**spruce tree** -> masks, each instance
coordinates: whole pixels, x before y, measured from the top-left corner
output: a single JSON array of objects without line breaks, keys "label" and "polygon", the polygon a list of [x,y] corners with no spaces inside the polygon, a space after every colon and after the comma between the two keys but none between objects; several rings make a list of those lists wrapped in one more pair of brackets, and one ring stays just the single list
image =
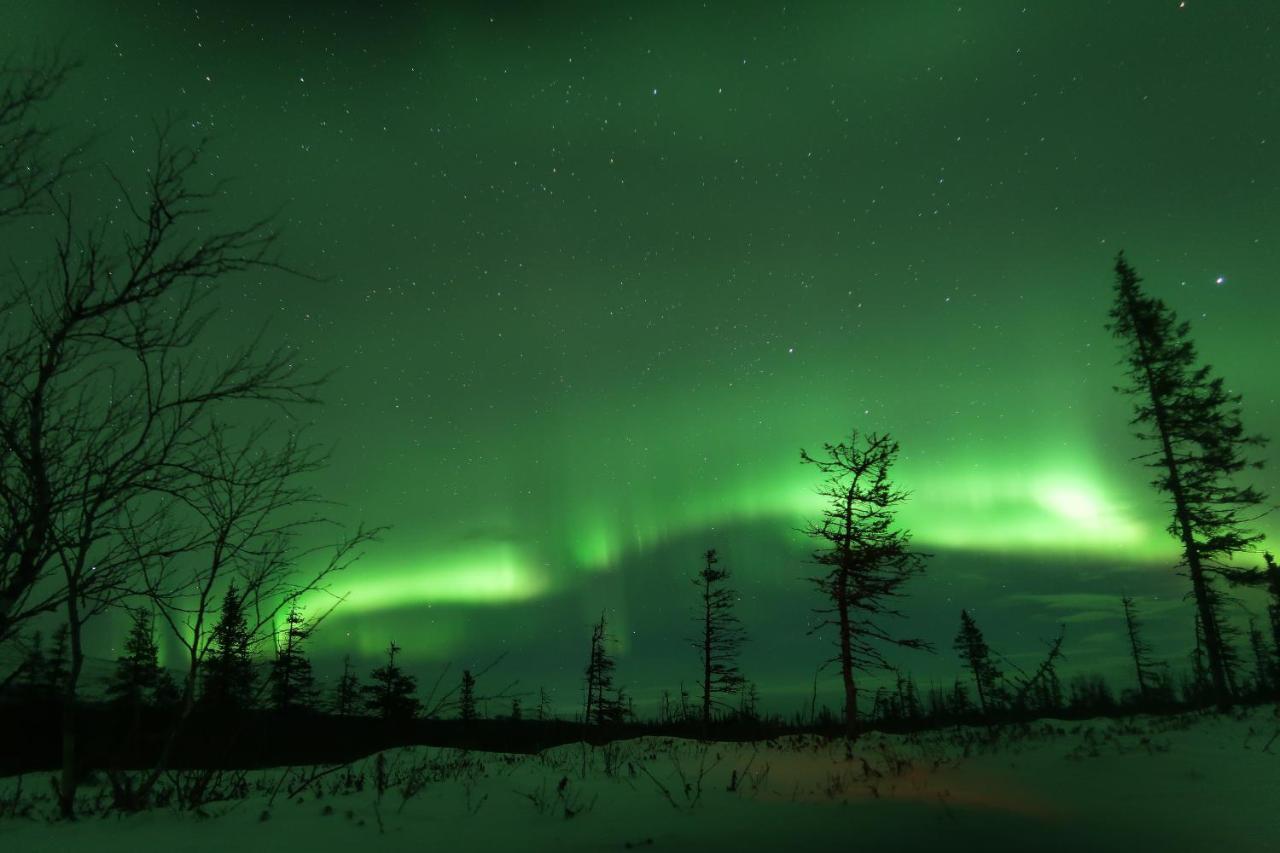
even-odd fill
[{"label": "spruce tree", "polygon": [[1138,684],[1139,697],[1144,705],[1150,705],[1157,688],[1162,684],[1157,664],[1151,660],[1151,650],[1141,636],[1141,625],[1135,603],[1130,596],[1124,595],[1121,600],[1132,659]]},{"label": "spruce tree", "polygon": [[336,685],[332,704],[333,712],[340,716],[350,716],[356,712],[360,694],[360,688],[359,681],[351,668],[350,655],[344,656],[343,671]]},{"label": "spruce tree", "polygon": [[315,706],[316,690],[311,664],[301,647],[309,637],[312,629],[295,604],[288,612],[282,641],[268,675],[273,709],[283,713],[295,713],[313,710]]},{"label": "spruce tree", "polygon": [[416,679],[406,674],[394,661],[401,648],[393,642],[388,645],[388,659],[387,664],[374,670],[371,676],[372,682],[362,688],[367,709],[380,719],[401,721],[411,719],[420,711],[420,703],[416,696]]},{"label": "spruce tree", "polygon": [[962,717],[971,713],[973,709],[966,684],[958,677],[954,683],[948,702],[951,714],[956,717]]},{"label": "spruce tree", "polygon": [[467,669],[463,671],[459,697],[459,718],[464,722],[469,723],[478,719],[475,694],[476,680],[468,668]]},{"label": "spruce tree", "polygon": [[608,638],[606,633],[607,627],[605,615],[602,613],[599,621],[593,626],[588,664],[585,671],[586,683],[586,702],[583,722],[590,724],[602,725],[616,720],[618,716],[614,697],[609,695],[613,689],[613,677],[615,663],[606,646]]},{"label": "spruce tree", "polygon": [[922,640],[892,636],[884,624],[885,619],[902,615],[892,604],[910,579],[924,570],[924,555],[909,550],[910,534],[894,527],[896,509],[908,496],[890,483],[889,472],[900,446],[887,435],[868,434],[862,442],[854,431],[848,444],[824,445],[825,455],[818,459],[801,450],[801,463],[815,465],[827,478],[818,493],[828,501],[820,522],[808,525],[805,532],[820,543],[812,558],[825,572],[811,580],[827,602],[815,611],[823,617],[819,627],[828,626],[835,628],[837,653],[832,660],[839,665],[844,697],[844,725],[847,737],[858,734],[858,674],[890,668],[882,652],[884,646],[929,650],[929,645]]},{"label": "spruce tree", "polygon": [[953,644],[963,663],[972,674],[979,701],[979,709],[984,718],[988,718],[1000,707],[1002,696],[1000,682],[1003,676],[992,660],[992,653],[975,621],[967,611],[962,609],[961,614],[961,626]]},{"label": "spruce tree", "polygon": [[1265,575],[1266,587],[1269,598],[1268,612],[1270,627],[1274,668],[1280,680],[1280,566],[1276,563],[1272,554],[1268,552],[1264,555],[1266,566]]},{"label": "spruce tree", "polygon": [[1111,310],[1109,329],[1122,344],[1129,385],[1123,390],[1135,398],[1135,423],[1140,438],[1156,448],[1142,458],[1158,473],[1152,484],[1169,499],[1170,518],[1169,533],[1178,539],[1200,625],[1206,668],[1218,708],[1230,707],[1233,691],[1228,632],[1214,580],[1234,555],[1252,548],[1263,536],[1246,528],[1247,516],[1264,502],[1264,495],[1251,486],[1238,484],[1237,477],[1244,469],[1261,465],[1248,456],[1264,439],[1246,433],[1241,420],[1241,396],[1227,390],[1224,381],[1199,362],[1188,323],[1180,322],[1165,302],[1142,291],[1139,278],[1122,254],[1116,258],[1115,301]]},{"label": "spruce tree", "polygon": [[171,675],[159,665],[159,649],[154,634],[154,622],[151,614],[143,609],[130,610],[131,627],[124,646],[124,654],[117,658],[115,670],[106,687],[107,695],[113,703],[133,709],[170,704],[176,696],[177,689]]},{"label": "spruce tree", "polygon": [[698,590],[699,599],[696,620],[700,629],[692,643],[699,653],[702,666],[702,690],[701,717],[704,728],[710,725],[716,696],[732,696],[740,690],[744,681],[737,664],[737,656],[746,636],[733,609],[736,592],[728,587],[730,572],[718,566],[717,552],[712,548],[704,553],[704,565],[693,582]]},{"label": "spruce tree", "polygon": [[223,712],[245,710],[253,704],[255,680],[250,652],[250,638],[242,601],[233,583],[224,596],[219,619],[212,632],[209,652],[203,664],[202,701],[206,706]]},{"label": "spruce tree", "polygon": [[17,692],[26,700],[37,700],[44,699],[46,677],[45,673],[46,665],[44,651],[43,634],[35,630],[26,642],[26,649],[14,680]]},{"label": "spruce tree", "polygon": [[1251,617],[1249,621],[1248,632],[1249,643],[1254,659],[1254,691],[1258,697],[1268,696],[1274,691],[1276,675],[1273,656],[1264,639],[1263,632],[1258,628],[1256,620]]}]

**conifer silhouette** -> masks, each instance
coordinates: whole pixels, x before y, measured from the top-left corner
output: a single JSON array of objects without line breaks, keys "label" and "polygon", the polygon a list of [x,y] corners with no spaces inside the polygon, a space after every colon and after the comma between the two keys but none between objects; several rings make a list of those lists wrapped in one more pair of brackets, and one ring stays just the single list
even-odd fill
[{"label": "conifer silhouette", "polygon": [[470,670],[467,669],[463,671],[458,703],[459,711],[459,718],[464,722],[473,722],[478,718],[475,693],[476,681]]},{"label": "conifer silhouette", "polygon": [[697,620],[700,632],[691,642],[700,655],[702,670],[701,720],[704,728],[710,725],[717,696],[734,696],[742,687],[744,680],[737,665],[738,653],[746,637],[733,608],[736,592],[726,586],[731,572],[718,566],[719,561],[715,549],[704,552],[704,565],[693,582],[699,593]]},{"label": "conifer silhouette", "polygon": [[253,703],[255,692],[255,679],[250,652],[250,635],[241,597],[233,583],[225,593],[218,621],[213,629],[209,653],[203,663],[203,672],[201,701],[207,706],[224,712],[248,709]]},{"label": "conifer silhouette", "polygon": [[607,624],[605,616],[602,612],[599,622],[593,625],[588,665],[585,670],[586,686],[586,701],[584,715],[584,722],[589,725],[601,725],[615,721],[620,717],[615,695],[609,695],[614,691],[613,678],[615,663],[606,646],[607,639]]},{"label": "conifer silhouette", "polygon": [[416,696],[416,679],[408,675],[396,664],[395,659],[401,648],[392,641],[387,649],[388,659],[385,665],[374,670],[371,676],[371,683],[362,688],[367,709],[380,719],[402,721],[415,717],[420,709],[420,703]]},{"label": "conifer silhouette", "polygon": [[350,716],[358,710],[360,691],[359,680],[351,668],[350,655],[345,655],[343,663],[343,671],[336,684],[331,707],[334,713],[340,716]]},{"label": "conifer silhouette", "polygon": [[992,660],[992,653],[979,627],[967,610],[961,609],[961,625],[953,643],[953,647],[972,676],[978,698],[979,709],[984,718],[988,718],[999,709],[1002,703],[1003,692],[999,684],[1004,676]]},{"label": "conifer silhouette", "polygon": [[1108,328],[1122,344],[1129,386],[1121,390],[1135,398],[1133,424],[1139,428],[1138,436],[1156,447],[1142,459],[1158,473],[1152,484],[1169,499],[1171,516],[1168,532],[1178,539],[1199,621],[1204,662],[1217,706],[1227,708],[1233,702],[1233,652],[1214,576],[1233,576],[1225,561],[1253,547],[1263,536],[1246,528],[1249,513],[1264,503],[1264,495],[1252,486],[1237,483],[1238,474],[1261,465],[1247,455],[1265,442],[1261,437],[1246,433],[1241,420],[1241,396],[1228,391],[1223,380],[1199,362],[1188,323],[1179,321],[1172,309],[1140,288],[1140,279],[1122,253],[1116,258],[1114,300]]},{"label": "conifer silhouette", "polygon": [[170,674],[159,665],[159,650],[154,633],[154,621],[150,612],[144,609],[130,610],[131,627],[124,646],[124,654],[117,658],[115,669],[106,687],[107,696],[113,703],[135,709],[145,706],[168,705],[176,698],[177,688]]},{"label": "conifer silhouette", "polygon": [[892,486],[888,475],[900,446],[887,435],[870,434],[862,441],[854,431],[848,443],[824,444],[825,455],[818,459],[801,450],[801,463],[815,465],[827,478],[818,493],[828,501],[820,522],[809,525],[805,532],[820,543],[812,559],[826,571],[811,580],[829,604],[815,611],[822,616],[821,625],[835,628],[837,652],[832,661],[839,665],[844,697],[844,725],[847,737],[858,734],[858,673],[890,668],[881,651],[882,646],[930,650],[928,642],[891,636],[883,625],[884,619],[903,615],[892,606],[892,600],[902,595],[902,586],[924,569],[924,555],[909,550],[910,534],[894,527],[896,508],[908,495]]},{"label": "conifer silhouette", "polygon": [[294,604],[287,613],[283,641],[278,649],[269,674],[270,692],[273,708],[283,714],[314,710],[316,698],[316,688],[311,664],[303,649],[303,644],[310,636],[312,627],[304,618],[298,607]]}]

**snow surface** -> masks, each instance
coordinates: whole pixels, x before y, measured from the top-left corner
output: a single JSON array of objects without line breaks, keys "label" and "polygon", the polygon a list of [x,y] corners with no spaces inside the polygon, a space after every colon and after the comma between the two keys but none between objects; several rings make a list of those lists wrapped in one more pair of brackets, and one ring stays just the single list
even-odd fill
[{"label": "snow surface", "polygon": [[[897,850],[1280,851],[1280,738],[1280,711],[1264,708],[1227,716],[1040,722],[1025,728],[963,728],[909,735],[868,734],[851,746],[806,735],[759,743],[710,743],[649,737],[598,747],[571,744],[528,756],[415,747],[381,754],[388,788],[376,795],[377,757],[329,772],[292,797],[287,792],[326,768],[283,768],[250,772],[248,797],[207,805],[204,816],[160,808],[140,815],[87,817],[73,824],[48,822],[47,773],[21,779],[24,791],[36,791],[35,817],[0,819],[0,850],[7,851],[308,851],[474,850],[567,851],[624,850]],[[0,798],[12,799],[18,779],[0,780]],[[86,809],[105,792],[91,785],[83,792]]]}]

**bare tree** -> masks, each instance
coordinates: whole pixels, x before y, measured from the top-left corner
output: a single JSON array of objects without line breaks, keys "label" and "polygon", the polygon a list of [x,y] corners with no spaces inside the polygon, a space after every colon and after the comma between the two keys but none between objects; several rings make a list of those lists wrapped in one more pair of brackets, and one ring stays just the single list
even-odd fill
[{"label": "bare tree", "polygon": [[892,636],[882,624],[884,619],[903,615],[890,602],[902,594],[902,586],[924,569],[925,555],[908,550],[910,534],[894,527],[896,508],[908,495],[892,486],[888,474],[900,446],[887,435],[870,434],[862,441],[854,431],[848,443],[825,444],[825,457],[815,458],[801,450],[801,462],[815,465],[827,478],[818,493],[828,500],[820,522],[811,525],[804,531],[820,543],[812,559],[826,571],[812,580],[829,604],[817,611],[822,617],[821,625],[836,628],[837,655],[831,661],[839,664],[845,702],[844,721],[847,736],[854,737],[858,734],[858,694],[856,673],[890,668],[881,651],[882,646],[929,650],[931,646],[922,640]]},{"label": "bare tree", "polygon": [[737,665],[737,656],[746,636],[733,609],[736,592],[727,586],[731,572],[718,566],[717,552],[712,548],[704,553],[704,565],[693,582],[699,593],[698,613],[696,619],[700,629],[699,635],[691,642],[700,654],[702,665],[702,691],[701,714],[703,728],[710,727],[716,696],[731,696],[737,694],[745,681]]},{"label": "bare tree", "polygon": [[1264,556],[1266,566],[1264,577],[1269,598],[1268,613],[1270,627],[1275,670],[1280,679],[1280,566],[1276,563],[1272,554],[1268,552]]},{"label": "bare tree", "polygon": [[[243,616],[250,652],[275,634],[276,621],[299,605],[304,596],[315,598],[329,593],[328,580],[362,557],[362,548],[381,532],[358,527],[351,531],[337,530],[330,542],[315,543],[334,523],[317,512],[321,498],[305,483],[306,475],[322,468],[326,458],[315,445],[303,444],[300,432],[291,432],[273,449],[268,425],[243,430],[237,443],[236,430],[214,421],[193,441],[191,455],[178,464],[188,478],[166,492],[162,520],[151,538],[172,544],[167,550],[156,550],[149,539],[135,540],[134,560],[142,575],[142,591],[184,648],[185,662],[179,709],[154,768],[124,796],[126,807],[143,807],[163,772],[197,702],[198,679],[218,638],[209,626],[216,609],[231,600]],[[331,606],[309,621],[309,632],[333,610]]]},{"label": "bare tree", "polygon": [[40,111],[59,91],[76,66],[56,52],[34,53],[21,57],[12,55],[0,64],[0,221],[42,211],[51,193],[67,174],[76,151],[76,145],[56,151],[53,127],[41,120]]},{"label": "bare tree", "polygon": [[154,558],[186,549],[167,521],[169,503],[200,487],[200,458],[217,428],[210,419],[228,403],[252,401],[280,406],[313,402],[320,379],[300,376],[295,355],[285,347],[263,353],[253,342],[221,361],[205,358],[198,348],[222,283],[237,272],[282,268],[272,255],[275,238],[268,219],[226,229],[208,227],[206,213],[221,188],[197,189],[189,181],[200,167],[199,149],[174,144],[171,127],[160,127],[153,165],[136,197],[117,181],[125,217],[84,226],[68,198],[52,198],[60,231],[53,241],[53,262],[35,275],[18,275],[4,316],[5,337],[0,347],[0,517],[0,638],[12,635],[25,620],[61,608],[70,632],[70,670],[63,692],[64,767],[60,798],[64,815],[73,814],[76,695],[84,657],[80,639],[84,623],[139,591],[138,567]]}]

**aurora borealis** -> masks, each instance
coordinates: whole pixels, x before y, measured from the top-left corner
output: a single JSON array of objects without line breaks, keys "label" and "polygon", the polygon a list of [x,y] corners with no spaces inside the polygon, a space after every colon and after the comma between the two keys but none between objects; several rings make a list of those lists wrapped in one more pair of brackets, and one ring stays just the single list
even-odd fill
[{"label": "aurora borealis", "polygon": [[[944,679],[957,668],[947,651],[960,606],[976,611],[993,642],[1016,658],[1068,623],[1067,660],[1102,667],[1121,656],[1119,594],[1138,595],[1159,654],[1182,665],[1191,619],[1159,502],[1137,462],[1116,348],[1104,329],[1113,255],[1123,247],[1154,291],[1192,323],[1202,355],[1244,396],[1247,427],[1280,439],[1276,363],[1280,214],[1280,8],[1249,2],[1137,2],[552,3],[304,2],[191,4],[9,0],[0,18],[7,45],[57,44],[84,63],[54,106],[66,133],[95,135],[95,153],[125,175],[145,162],[153,118],[176,110],[195,136],[212,136],[217,178],[232,179],[217,214],[233,222],[279,208],[286,256],[316,280],[278,275],[229,283],[212,341],[232,345],[263,324],[319,372],[337,370],[312,418],[315,436],[336,448],[320,487],[352,517],[393,527],[340,582],[350,597],[315,639],[320,660],[372,659],[393,636],[416,665],[481,662],[504,650],[523,683],[575,690],[591,620],[606,609],[620,642],[619,677],[643,700],[694,676],[684,643],[688,579],[708,546],[735,572],[751,641],[742,668],[770,696],[805,693],[825,647],[807,633],[806,545],[795,531],[818,504],[797,452],[860,430],[889,430],[903,445],[899,482],[912,493],[901,518],[932,558],[908,611],[941,652],[903,665]],[[1256,484],[1280,495],[1276,444]]]}]

